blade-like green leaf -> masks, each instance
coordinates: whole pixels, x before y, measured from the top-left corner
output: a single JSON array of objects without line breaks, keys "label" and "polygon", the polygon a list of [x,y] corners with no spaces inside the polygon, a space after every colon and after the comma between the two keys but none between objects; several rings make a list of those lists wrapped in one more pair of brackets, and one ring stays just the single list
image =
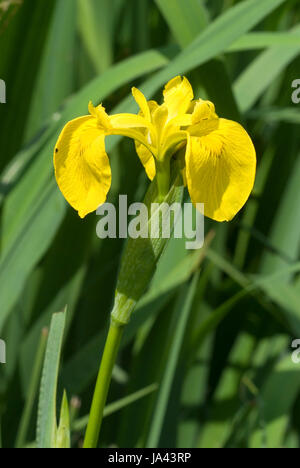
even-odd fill
[{"label": "blade-like green leaf", "polygon": [[295,47],[299,46],[300,38],[300,34],[293,32],[254,32],[245,35],[241,37],[230,46],[227,50],[227,52],[236,52],[255,49],[261,49],[276,46]]},{"label": "blade-like green leaf", "polygon": [[[207,12],[203,5],[197,0],[191,0],[183,2],[180,0],[159,0],[157,3],[176,40],[181,47],[183,49],[195,40],[205,28],[208,24]],[[197,76],[201,84],[205,89],[209,97],[216,104],[217,112],[231,119],[240,120],[240,117],[237,105],[235,101],[229,77],[223,61],[219,59],[212,59],[202,65],[197,71]],[[221,80],[222,87],[219,86]]]},{"label": "blade-like green leaf", "polygon": [[[300,236],[300,195],[299,190],[300,168],[300,154],[295,163],[294,169],[289,180],[284,193],[282,195],[281,201],[277,211],[269,238],[273,246],[283,252],[287,258],[290,258],[296,262],[298,257]],[[261,270],[262,274],[269,274],[274,273],[286,266],[286,262],[282,260],[279,256],[273,253],[267,253],[263,256]],[[283,276],[280,281],[284,281]],[[288,275],[287,281],[290,279]]]},{"label": "blade-like green leaf", "polygon": [[166,19],[173,34],[179,45],[183,48],[190,44],[208,24],[208,13],[204,5],[202,0],[155,0],[156,3]]},{"label": "blade-like green leaf", "polygon": [[46,352],[40,391],[38,418],[37,427],[37,444],[38,448],[53,448],[55,444],[57,428],[56,411],[56,402],[58,375],[63,337],[66,318],[66,312],[55,314],[52,319]]},{"label": "blade-like green leaf", "polygon": [[49,26],[57,0],[53,0],[44,4],[37,0],[32,0],[30,3],[25,1],[19,10],[12,25],[14,29],[14,34],[13,38],[9,27],[4,35],[0,35],[1,58],[0,67],[0,76],[4,78],[9,84],[10,89],[8,101],[9,105],[0,107],[0,136],[3,147],[5,147],[5,152],[2,152],[0,163],[0,171],[8,163],[10,159],[21,147],[32,95],[37,76]]},{"label": "blade-like green leaf", "polygon": [[295,124],[300,124],[300,118],[299,111],[297,107],[289,107],[285,108],[269,108],[257,109],[250,112],[248,116],[251,119],[256,120],[261,119],[268,123],[279,123],[281,122]]},{"label": "blade-like green leaf", "polygon": [[[273,81],[287,66],[291,62],[300,54],[300,47],[299,43],[290,47],[280,46],[275,46],[260,54],[258,58],[253,61],[246,70],[244,70],[235,83],[234,88],[235,94],[240,107],[241,111],[245,112],[251,108],[257,100]],[[300,28],[299,26],[293,29],[294,32],[299,34]]]},{"label": "blade-like green leaf", "polygon": [[61,448],[66,449],[71,448],[71,444],[70,423],[70,417],[68,400],[66,392],[64,391],[62,403],[61,408],[59,424],[57,431],[55,444],[55,448]]},{"label": "blade-like green leaf", "polygon": [[73,89],[74,61],[74,51],[76,28],[76,3],[72,0],[58,0],[54,13],[44,52],[36,85],[34,91],[32,102],[26,128],[26,141],[30,141],[40,129],[43,123],[47,121],[51,116],[60,106],[64,99],[72,93]]},{"label": "blade-like green leaf", "polygon": [[194,69],[219,54],[223,52],[236,40],[251,29],[286,0],[265,0],[262,2],[259,0],[246,0],[229,9],[208,26],[198,37],[163,70],[155,75],[143,88],[147,96],[151,96],[161,86],[170,79],[179,74],[182,74]]},{"label": "blade-like green leaf", "polygon": [[113,56],[112,29],[112,22],[113,18],[111,12],[111,2],[108,0],[103,0],[100,2],[97,0],[78,0],[78,17],[79,29],[84,43],[97,72],[100,74],[111,65]]}]

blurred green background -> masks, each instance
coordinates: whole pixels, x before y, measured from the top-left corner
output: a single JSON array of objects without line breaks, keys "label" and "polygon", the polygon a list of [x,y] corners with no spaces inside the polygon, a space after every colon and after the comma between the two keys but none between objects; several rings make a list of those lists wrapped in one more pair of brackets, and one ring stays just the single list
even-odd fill
[{"label": "blurred green background", "polygon": [[[292,361],[292,341],[300,336],[300,186],[299,107],[291,102],[293,80],[300,78],[300,9],[298,0],[6,0],[0,2],[0,78],[6,81],[7,104],[0,104],[0,337],[7,342],[7,365],[0,365],[0,412],[3,447],[14,447],[24,407],[27,413],[22,443],[31,443],[35,438],[41,348],[39,344],[42,328],[49,326],[51,315],[68,305],[67,323],[60,366],[58,401],[65,387],[69,398],[78,396],[71,404],[74,415],[72,441],[74,448],[81,444],[84,423],[80,418],[88,414],[95,380],[106,333],[123,242],[119,240],[99,240],[96,236],[97,217],[93,214],[82,220],[67,206],[56,185],[52,162],[53,148],[60,130],[68,120],[86,114],[89,99],[95,104],[103,102],[108,112],[138,112],[130,93],[131,87],[136,85],[150,98],[160,99],[162,86],[172,77],[182,73],[190,79],[196,96],[213,100],[220,116],[237,120],[245,125],[255,144],[258,156],[258,169],[255,190],[242,212],[230,223],[217,224],[206,219],[207,248],[199,252],[185,251],[185,240],[172,240],[162,258],[150,289],[143,298],[125,334],[108,402],[117,402],[105,420],[101,437],[101,446],[136,447],[248,447],[300,447],[300,365]],[[107,141],[114,179],[109,201],[117,201],[119,194],[128,194],[129,202],[141,200],[149,183],[130,140],[112,138]]]}]

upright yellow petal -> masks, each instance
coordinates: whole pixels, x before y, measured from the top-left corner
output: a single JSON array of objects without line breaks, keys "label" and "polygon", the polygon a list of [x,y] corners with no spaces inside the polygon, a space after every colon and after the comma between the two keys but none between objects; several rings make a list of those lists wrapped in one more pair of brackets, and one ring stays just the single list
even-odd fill
[{"label": "upright yellow petal", "polygon": [[54,162],[56,179],[59,187],[64,196],[71,206],[78,211],[79,215],[83,218],[89,213],[95,211],[100,205],[104,203],[111,185],[111,170],[108,157],[105,151],[104,134],[98,126],[97,121],[94,117],[86,116],[74,120],[68,123],[64,128],[57,142],[54,152]]},{"label": "upright yellow petal", "polygon": [[[155,178],[156,172],[155,160],[152,153],[145,145],[140,142],[136,140],[135,143],[136,151],[145,169],[146,173],[148,177],[151,181]],[[143,133],[145,138],[149,145],[157,145],[157,134],[153,135],[154,130],[150,131],[150,129],[146,128],[141,130]],[[148,101],[147,104],[150,114],[150,120],[152,123],[154,113],[160,106],[154,101]],[[141,95],[135,94],[134,95],[137,101],[138,98],[141,107],[145,105],[141,103],[142,99]],[[145,111],[141,110],[140,115],[142,112],[143,116]]]},{"label": "upright yellow petal", "polygon": [[139,90],[137,88],[133,87],[132,89],[132,93],[135,100],[139,107],[144,118],[150,122],[151,122],[151,118],[150,109],[146,98],[143,93]]},{"label": "upright yellow petal", "polygon": [[89,110],[92,116],[96,119],[99,129],[104,131],[106,135],[122,135],[131,138],[135,140],[137,152],[145,169],[148,176],[151,180],[155,177],[155,164],[152,152],[152,141],[150,137],[151,133],[151,119],[150,110],[151,106],[147,103],[146,99],[142,93],[134,87],[132,91],[135,98],[143,110],[139,115],[124,113],[108,116],[105,111],[102,105],[95,107],[90,102],[89,106]]},{"label": "upright yellow petal", "polygon": [[148,177],[151,181],[155,178],[156,172],[155,160],[151,152],[142,144],[138,141],[136,139],[135,144],[136,151],[140,159],[140,160],[144,167],[147,175]]},{"label": "upright yellow petal", "polygon": [[219,127],[219,118],[215,111],[215,107],[212,102],[199,99],[194,104],[194,108],[193,112],[191,116],[192,120],[192,124],[188,130],[191,136],[204,136],[210,133],[215,130]]},{"label": "upright yellow petal", "polygon": [[[142,116],[128,113],[122,113],[120,114],[115,114],[110,116],[109,119],[111,127],[111,130],[124,130],[135,128],[148,128],[151,124],[144,118]],[[110,129],[107,130],[110,131]]]},{"label": "upright yellow petal", "polygon": [[178,76],[168,82],[168,83],[165,87],[163,94],[164,94],[164,101],[168,109],[169,113],[168,121],[178,115],[185,114],[188,110],[193,99],[194,95],[192,87],[187,78]]},{"label": "upright yellow petal", "polygon": [[95,107],[91,101],[90,100],[88,107],[90,113],[96,120],[99,128],[100,128],[104,131],[110,128],[111,126],[109,117],[101,103],[99,106]]},{"label": "upright yellow petal", "polygon": [[193,203],[204,203],[205,215],[217,221],[230,221],[246,202],[253,188],[256,168],[256,155],[254,146],[249,136],[242,126],[235,122],[219,118],[218,128],[205,136],[190,136],[188,141],[186,157],[186,171],[188,188]]}]

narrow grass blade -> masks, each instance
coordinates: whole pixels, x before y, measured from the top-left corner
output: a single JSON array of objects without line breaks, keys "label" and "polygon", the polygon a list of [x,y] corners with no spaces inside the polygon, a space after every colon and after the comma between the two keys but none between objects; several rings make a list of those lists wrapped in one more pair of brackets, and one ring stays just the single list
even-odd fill
[{"label": "narrow grass blade", "polygon": [[70,417],[69,406],[66,392],[64,391],[62,403],[61,408],[59,424],[57,431],[57,435],[55,444],[55,448],[67,449],[72,447],[71,446],[70,421]]},{"label": "narrow grass blade", "polygon": [[37,444],[38,448],[53,448],[55,444],[57,428],[56,411],[56,402],[58,375],[64,330],[66,319],[66,312],[54,314],[52,319],[46,352],[40,391],[37,431]]},{"label": "narrow grass blade", "polygon": [[62,102],[72,93],[74,84],[74,52],[76,33],[76,3],[72,0],[58,0],[55,9],[50,29],[45,46],[45,50],[41,62],[36,85],[34,89],[32,101],[27,122],[25,140],[30,141],[47,121],[59,108]]},{"label": "narrow grass blade", "polygon": [[0,171],[7,164],[9,160],[21,147],[32,95],[43,52],[48,30],[56,3],[56,0],[42,4],[39,0],[33,0],[30,2],[24,2],[18,12],[13,25],[13,38],[10,27],[6,34],[0,36],[0,46],[3,51],[3,60],[1,53],[0,72],[0,76],[4,78],[10,86],[10,95],[9,106],[1,106],[0,111],[0,118],[1,122],[0,131],[0,135],[1,141],[5,150],[1,157],[0,166]]},{"label": "narrow grass blade", "polygon": [[196,36],[208,25],[208,13],[204,5],[202,0],[184,0],[186,1],[178,0],[155,0],[155,1],[168,23],[169,27],[178,43],[183,48],[193,41]]},{"label": "narrow grass blade", "polygon": [[286,0],[266,0],[262,2],[259,0],[245,0],[227,11],[213,22],[181,53],[163,70],[154,76],[147,84],[144,88],[145,93],[150,96],[161,86],[167,81],[176,75],[185,73],[201,65],[224,51],[236,40],[251,29]]},{"label": "narrow grass blade", "polygon": [[273,107],[275,108],[268,108],[258,109],[254,110],[249,113],[248,118],[255,120],[262,120],[268,123],[281,123],[300,124],[300,118],[299,111],[297,107],[293,108],[294,107],[279,108]]},{"label": "narrow grass blade", "polygon": [[113,56],[112,26],[111,3],[109,0],[103,0],[100,2],[97,0],[78,0],[78,16],[79,30],[84,43],[97,72],[100,74],[110,66],[112,62]]},{"label": "narrow grass blade", "polygon": [[[275,46],[260,54],[258,58],[256,59],[244,70],[235,83],[234,89],[241,111],[246,112],[254,105],[256,101],[274,80],[300,53],[300,46],[299,43],[290,47],[280,46]],[[300,29],[299,26],[293,29],[294,32],[299,34]],[[259,80],[256,79],[259,75]]]},{"label": "narrow grass blade", "polygon": [[289,32],[257,32],[249,33],[241,37],[230,46],[227,50],[227,52],[237,52],[256,49],[262,49],[270,47],[278,46],[295,47],[299,46],[300,38],[300,33]]},{"label": "narrow grass blade", "polygon": [[[191,0],[184,2],[180,0],[157,0],[157,3],[176,40],[183,50],[191,44],[209,24],[206,10],[203,4],[196,0]],[[240,120],[238,108],[235,100],[227,71],[222,60],[218,59],[212,59],[200,66],[197,72],[197,78],[206,91],[210,99],[215,103],[218,113],[235,120]],[[222,81],[222,88],[218,85]]]}]

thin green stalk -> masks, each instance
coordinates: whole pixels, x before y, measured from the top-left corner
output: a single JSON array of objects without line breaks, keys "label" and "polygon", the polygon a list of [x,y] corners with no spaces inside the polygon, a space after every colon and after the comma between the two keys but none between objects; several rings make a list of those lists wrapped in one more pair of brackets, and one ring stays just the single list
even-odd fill
[{"label": "thin green stalk", "polygon": [[110,385],[112,374],[124,329],[124,325],[112,320],[110,326],[103,354],[96,385],[92,404],[83,448],[95,448],[97,447],[99,435],[103,418],[103,414]]},{"label": "thin green stalk", "polygon": [[170,188],[170,162],[167,158],[167,160],[163,161],[156,160],[156,173],[158,192],[158,202],[160,203],[164,201],[169,192]]},{"label": "thin green stalk", "polygon": [[16,448],[21,448],[25,446],[27,433],[31,418],[32,411],[36,397],[38,391],[43,364],[48,335],[48,329],[44,328],[42,331],[40,340],[36,356],[32,374],[30,379],[30,383],[24,409],[22,415],[18,430],[16,441]]}]

